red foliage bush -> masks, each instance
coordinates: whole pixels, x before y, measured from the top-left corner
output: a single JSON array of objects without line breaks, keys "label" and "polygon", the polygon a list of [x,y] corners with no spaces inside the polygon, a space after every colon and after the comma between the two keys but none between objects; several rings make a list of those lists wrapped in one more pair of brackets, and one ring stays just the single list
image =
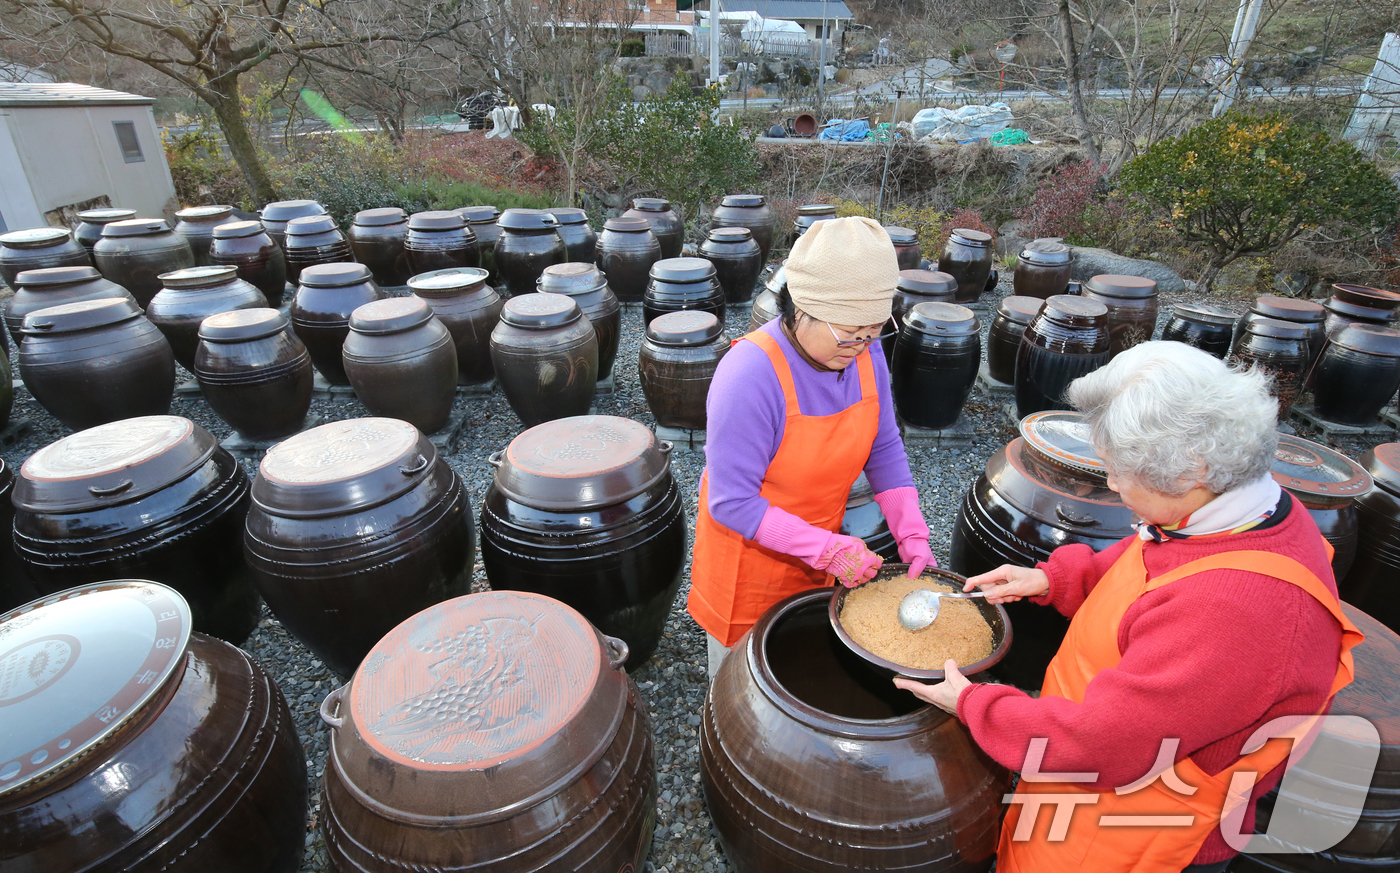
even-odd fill
[{"label": "red foliage bush", "polygon": [[1102,177],[1102,166],[1090,159],[1079,162],[1063,164],[1037,187],[1029,204],[1017,212],[1017,217],[1025,222],[1024,236],[1033,238],[1052,237],[1063,237],[1067,239],[1083,239],[1087,234],[1086,213],[1097,201],[1097,190]]},{"label": "red foliage bush", "polygon": [[515,139],[487,139],[483,130],[449,134],[419,131],[408,134],[397,147],[404,168],[410,176],[454,182],[470,182],[488,187],[520,190],[538,194],[545,194],[557,188],[557,168],[538,161],[528,148]]}]

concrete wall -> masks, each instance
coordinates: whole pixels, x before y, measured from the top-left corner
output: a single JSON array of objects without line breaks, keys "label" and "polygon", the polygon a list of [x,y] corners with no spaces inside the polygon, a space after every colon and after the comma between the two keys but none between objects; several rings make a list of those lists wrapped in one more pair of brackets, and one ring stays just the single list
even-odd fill
[{"label": "concrete wall", "polygon": [[[171,217],[178,204],[150,105],[76,105],[57,107],[0,107],[0,211],[9,230],[63,223],[55,211],[105,198],[112,206],[132,208],[142,217]],[[144,160],[128,163],[124,158],[113,122],[132,121]]]}]

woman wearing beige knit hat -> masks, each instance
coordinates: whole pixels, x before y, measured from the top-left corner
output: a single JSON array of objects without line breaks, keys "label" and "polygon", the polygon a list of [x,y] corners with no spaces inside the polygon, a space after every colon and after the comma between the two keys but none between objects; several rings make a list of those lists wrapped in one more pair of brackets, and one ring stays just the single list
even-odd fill
[{"label": "woman wearing beige knit hat", "polygon": [[708,632],[711,676],[729,649],[775,602],[800,591],[840,581],[850,587],[872,578],[882,562],[860,539],[838,534],[849,490],[864,470],[912,576],[935,562],[894,413],[884,355],[869,351],[888,322],[899,272],[893,244],[879,224],[867,218],[844,218],[815,223],[796,243],[786,263],[788,295],[782,316],[737,341],[718,367],[707,398],[707,467],[702,479],[687,611]]}]

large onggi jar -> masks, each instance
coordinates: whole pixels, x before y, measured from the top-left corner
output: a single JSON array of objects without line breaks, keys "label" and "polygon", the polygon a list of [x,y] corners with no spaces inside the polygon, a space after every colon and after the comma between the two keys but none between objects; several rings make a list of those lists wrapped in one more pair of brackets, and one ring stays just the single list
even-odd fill
[{"label": "large onggi jar", "polygon": [[1343,600],[1367,611],[1392,629],[1400,628],[1400,443],[1392,442],[1379,445],[1359,457],[1360,464],[1373,478],[1374,488],[1355,498],[1358,531],[1356,557],[1346,578],[1339,581],[1338,590]]},{"label": "large onggi jar", "polygon": [[648,406],[659,426],[704,431],[707,423],[706,404],[709,388],[720,361],[732,344],[723,331],[723,326],[712,313],[695,311],[667,313],[654,319],[647,328],[647,334],[639,352],[638,375]]},{"label": "large onggi jar", "polygon": [[1158,310],[1156,281],[1142,277],[1110,274],[1094,275],[1082,285],[1083,298],[1103,303],[1108,310],[1108,325],[1110,337],[1110,357],[1114,356],[1140,343],[1150,341],[1154,332]]},{"label": "large onggi jar", "polygon": [[724,196],[719,207],[714,208],[711,218],[711,228],[739,227],[748,228],[760,247],[762,263],[766,263],[771,249],[776,222],[774,213],[761,194],[737,194]]},{"label": "large onggi jar", "polygon": [[891,364],[891,391],[896,412],[900,421],[916,427],[935,430],[952,427],[958,420],[977,376],[981,358],[980,322],[969,308],[950,303],[918,303],[904,315]]},{"label": "large onggi jar", "polygon": [[1304,507],[1334,550],[1331,563],[1336,581],[1340,586],[1346,578],[1356,556],[1358,545],[1358,517],[1355,502],[1371,491],[1373,485],[1371,475],[1355,461],[1322,445],[1293,435],[1281,434],[1271,465],[1272,478]]},{"label": "large onggi jar", "polygon": [[1023,417],[1041,411],[1070,408],[1063,394],[1074,380],[1095,370],[1107,363],[1111,355],[1107,306],[1099,302],[1069,295],[1056,295],[1049,298],[1030,324],[1025,328],[1016,357],[1014,380],[1017,415]]}]

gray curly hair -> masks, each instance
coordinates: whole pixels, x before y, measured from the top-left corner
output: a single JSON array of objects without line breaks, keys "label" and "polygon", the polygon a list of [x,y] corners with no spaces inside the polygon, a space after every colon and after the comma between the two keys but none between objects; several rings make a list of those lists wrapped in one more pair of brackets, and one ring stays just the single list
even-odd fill
[{"label": "gray curly hair", "polygon": [[1121,353],[1105,366],[1072,382],[1065,395],[1071,404],[1086,415],[1094,445],[1116,475],[1125,475],[1169,496],[1182,496],[1197,482],[1218,495],[1268,474],[1278,439],[1276,428],[1277,402],[1268,394],[1266,376],[1257,370],[1238,370],[1205,352],[1179,342],[1146,342]]}]

